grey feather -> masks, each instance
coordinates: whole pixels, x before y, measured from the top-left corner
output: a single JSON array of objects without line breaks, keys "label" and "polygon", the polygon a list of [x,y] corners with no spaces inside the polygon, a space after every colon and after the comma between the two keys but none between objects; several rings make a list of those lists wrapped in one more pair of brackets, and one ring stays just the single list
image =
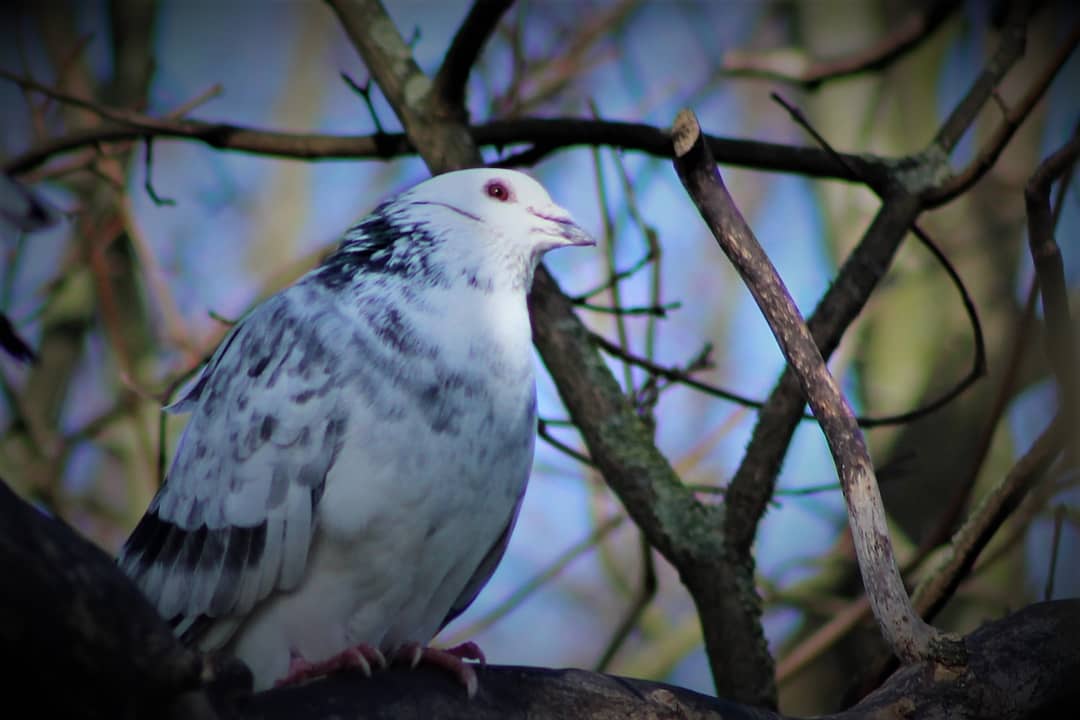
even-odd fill
[{"label": "grey feather", "polygon": [[[248,612],[275,588],[290,589],[302,576],[313,532],[312,517],[328,470],[340,450],[346,426],[346,414],[339,398],[326,390],[344,380],[326,350],[327,341],[345,325],[329,311],[312,322],[310,313],[297,305],[298,288],[292,288],[262,304],[231,331],[191,389],[170,410],[192,412],[167,481],[146,515],[121,552],[121,564],[169,619]],[[319,397],[293,408],[289,397],[308,391]],[[167,528],[165,541],[157,545],[147,532],[159,524]],[[318,438],[301,448],[300,437]],[[289,409],[287,419],[276,419],[283,407]],[[271,541],[265,538],[270,527],[277,533]]]}]

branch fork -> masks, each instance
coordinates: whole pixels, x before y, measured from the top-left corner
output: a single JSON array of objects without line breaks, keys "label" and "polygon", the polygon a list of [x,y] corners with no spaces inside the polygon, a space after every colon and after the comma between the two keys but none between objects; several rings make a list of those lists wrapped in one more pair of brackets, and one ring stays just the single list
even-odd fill
[{"label": "branch fork", "polygon": [[884,508],[866,443],[851,408],[827,368],[818,346],[785,286],[733,201],[726,188],[694,114],[685,109],[677,115],[672,130],[676,172],[720,246],[739,273],[761,309],[824,432],[840,478],[861,573],[870,604],[884,637],[893,651],[906,664],[930,659],[952,666],[964,664],[966,655],[962,642],[931,627],[915,612],[900,575],[888,531]]}]

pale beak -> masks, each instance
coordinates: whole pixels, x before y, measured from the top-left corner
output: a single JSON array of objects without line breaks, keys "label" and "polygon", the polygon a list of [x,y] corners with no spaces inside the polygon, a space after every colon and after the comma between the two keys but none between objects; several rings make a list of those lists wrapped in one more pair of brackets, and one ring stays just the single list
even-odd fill
[{"label": "pale beak", "polygon": [[541,208],[529,208],[528,212],[543,221],[533,228],[532,232],[545,235],[544,250],[553,249],[557,247],[576,246],[596,246],[596,241],[589,234],[576,223],[566,210],[556,205],[551,205]]}]

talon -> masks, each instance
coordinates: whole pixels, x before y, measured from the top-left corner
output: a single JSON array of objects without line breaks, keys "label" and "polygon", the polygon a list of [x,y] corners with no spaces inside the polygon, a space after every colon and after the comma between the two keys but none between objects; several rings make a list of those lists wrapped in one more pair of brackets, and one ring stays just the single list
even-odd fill
[{"label": "talon", "polygon": [[414,642],[410,642],[400,647],[394,654],[394,659],[403,661],[411,669],[415,669],[420,662],[423,656],[423,647],[420,643]]},{"label": "talon", "polygon": [[376,648],[366,644],[361,644],[346,649],[340,653],[325,660],[310,662],[298,654],[293,653],[287,674],[274,682],[274,687],[278,687],[296,684],[340,670],[352,668],[360,670],[366,677],[372,677],[372,665],[384,670],[388,664],[384,655]]},{"label": "talon", "polygon": [[478,680],[474,667],[465,660],[476,660],[486,665],[486,659],[483,652],[476,643],[467,642],[448,649],[441,649],[423,646],[415,642],[410,642],[400,647],[394,654],[394,659],[404,661],[412,670],[421,662],[426,662],[437,666],[453,674],[465,688],[468,698],[473,698],[478,690]]}]

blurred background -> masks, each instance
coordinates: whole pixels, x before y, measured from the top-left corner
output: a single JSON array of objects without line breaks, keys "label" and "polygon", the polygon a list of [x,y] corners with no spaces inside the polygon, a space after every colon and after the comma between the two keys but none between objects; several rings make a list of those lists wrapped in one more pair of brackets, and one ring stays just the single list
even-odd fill
[{"label": "blurred background", "polygon": [[[299,161],[219,151],[196,142],[163,139],[145,143],[105,143],[60,155],[20,176],[64,215],[56,227],[28,235],[4,226],[0,254],[0,307],[41,358],[30,366],[0,355],[0,475],[21,493],[114,553],[150,502],[185,418],[162,419],[159,405],[199,367],[236,317],[313,266],[349,224],[387,196],[427,176],[417,158]],[[781,92],[838,150],[900,157],[921,150],[973,82],[999,41],[1000,8],[989,2],[924,3],[951,9],[920,45],[884,69],[809,87],[779,76],[869,47],[909,20],[917,7],[891,1],[623,2],[521,2],[508,12],[468,83],[473,122],[531,116],[599,117],[667,127],[681,107],[692,107],[710,134],[799,145],[815,144],[768,93]],[[319,2],[73,2],[9,3],[0,12],[0,68],[76,96],[162,118],[173,113],[265,129],[360,135],[401,129],[378,89],[362,96],[368,73],[331,12]],[[975,300],[986,341],[988,375],[947,406],[912,423],[868,431],[901,561],[912,556],[970,475],[977,473],[966,507],[1003,476],[1046,426],[1056,405],[1037,320],[1024,313],[1033,277],[1025,232],[1023,186],[1040,161],[1077,131],[1080,63],[1074,54],[988,174],[970,192],[919,220],[955,267]],[[524,510],[503,564],[476,603],[437,640],[477,640],[493,663],[587,667],[713,691],[693,604],[662,558],[643,552],[639,534],[595,471],[542,440]],[[570,296],[589,294],[623,271],[623,281],[588,298],[591,306],[653,309],[652,313],[619,315],[584,307],[578,310],[590,329],[665,367],[711,361],[695,378],[757,399],[768,395],[784,363],[758,310],[702,223],[668,160],[605,148],[579,147],[554,153],[529,170],[602,242],[594,252],[552,253],[547,265]],[[816,661],[793,671],[782,662],[821,623],[850,608],[860,591],[834,468],[817,425],[805,421],[797,433],[755,547],[767,636],[778,660],[782,709],[802,713],[833,709],[862,661],[859,634],[877,632],[871,621],[829,644]],[[859,413],[882,415],[912,410],[958,383],[972,364],[973,332],[957,291],[933,256],[910,239],[830,364]],[[809,313],[881,203],[864,187],[724,166],[729,187],[804,313]],[[1080,595],[1080,478],[1064,476],[1044,481],[997,536],[940,621],[960,631],[1046,596],[1052,555],[1057,554],[1052,597]],[[754,426],[754,411],[680,385],[650,382],[642,370],[610,360],[629,393],[659,394],[653,413],[657,443],[688,484],[718,503]],[[6,164],[49,141],[98,124],[98,115],[0,80],[1,151]],[[469,2],[387,2],[423,69],[436,70]],[[1033,85],[1080,15],[1065,2],[1047,4],[1029,28],[1027,52],[998,90],[1006,106]],[[1079,197],[1074,185],[1063,196],[1058,231],[1075,318],[1080,290]],[[571,449],[582,449],[550,380],[541,371],[539,403],[546,433]],[[990,103],[951,159],[953,168],[965,167],[1000,120],[1002,108]],[[492,163],[522,149],[486,147]],[[627,634],[618,631],[635,606],[644,608]],[[655,597],[643,578],[655,571]]]}]

